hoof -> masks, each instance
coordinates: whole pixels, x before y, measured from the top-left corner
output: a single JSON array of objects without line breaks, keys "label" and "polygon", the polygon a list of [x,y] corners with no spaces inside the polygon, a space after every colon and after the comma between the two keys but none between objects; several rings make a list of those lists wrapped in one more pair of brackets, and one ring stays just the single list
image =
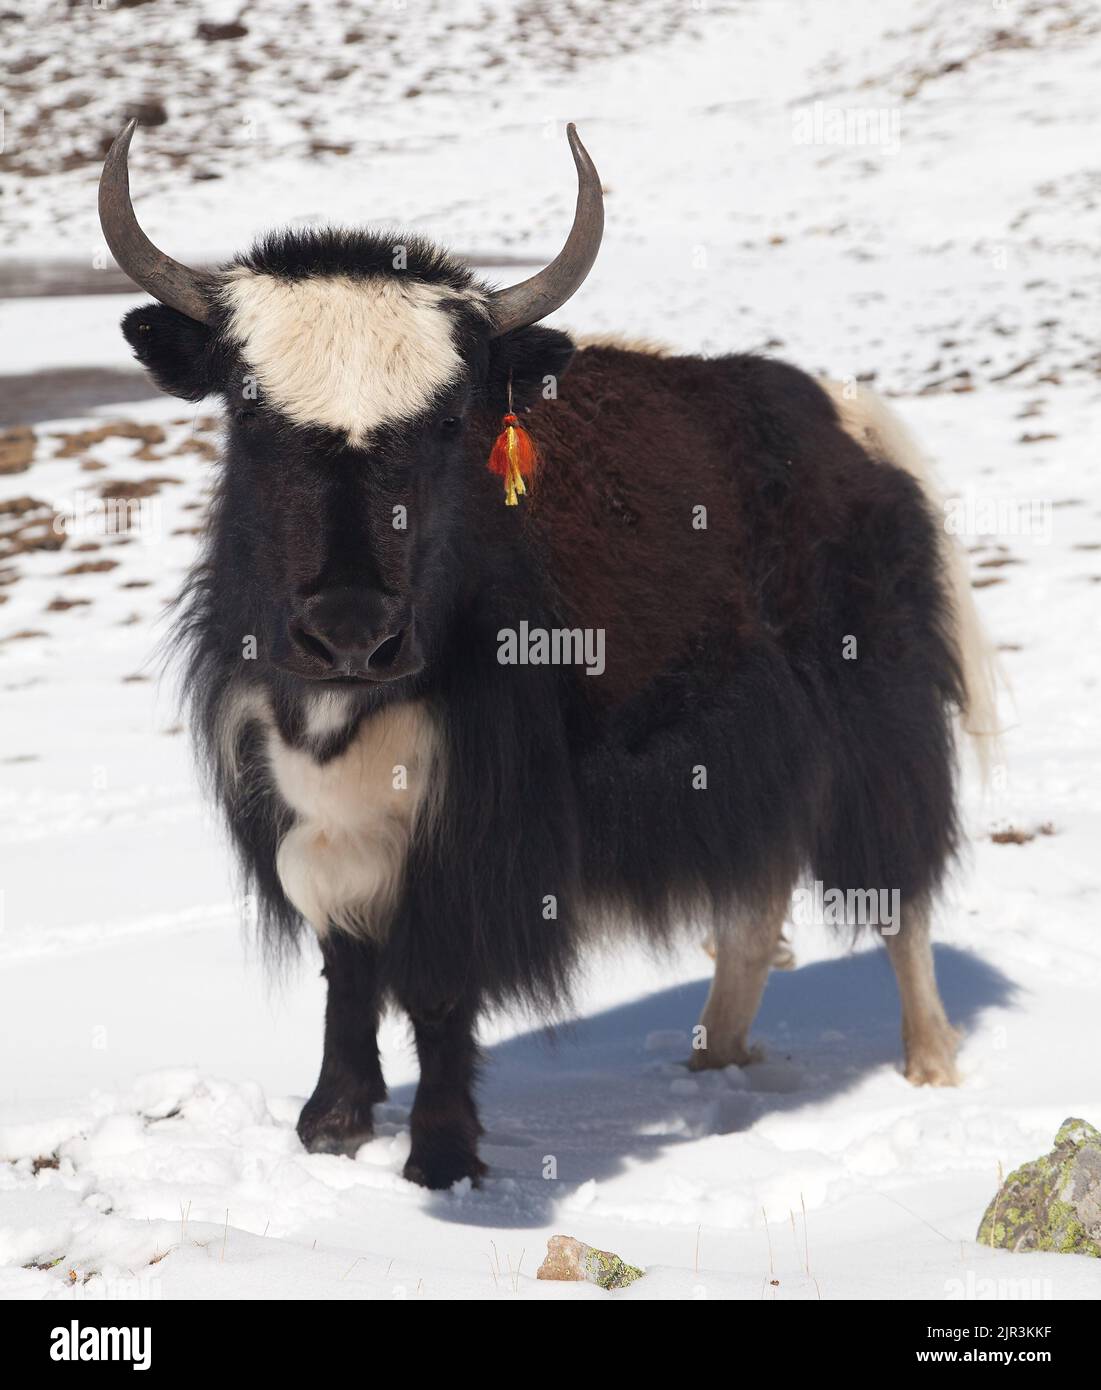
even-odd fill
[{"label": "hoof", "polygon": [[959,1085],[960,1077],[956,1062],[958,1034],[950,1027],[919,1038],[906,1045],[904,1072],[906,1080],[915,1086],[929,1086],[952,1087]]},{"label": "hoof", "polygon": [[926,1086],[954,1087],[960,1085],[960,1075],[954,1059],[950,1057],[935,1057],[920,1056],[907,1061],[904,1072],[906,1080],[914,1086]]},{"label": "hoof", "polygon": [[343,1100],[317,1102],[312,1098],[302,1110],[297,1126],[297,1133],[305,1149],[310,1153],[354,1156],[358,1149],[373,1137],[371,1105]]},{"label": "hoof", "polygon": [[373,1131],[369,1128],[354,1132],[334,1132],[322,1130],[308,1136],[299,1135],[307,1151],[313,1154],[327,1154],[354,1157],[359,1148],[373,1137]]},{"label": "hoof", "polygon": [[488,1173],[488,1168],[476,1155],[460,1154],[411,1155],[404,1166],[403,1175],[407,1181],[431,1190],[446,1190],[462,1179],[469,1178],[475,1188],[480,1187],[482,1178]]}]

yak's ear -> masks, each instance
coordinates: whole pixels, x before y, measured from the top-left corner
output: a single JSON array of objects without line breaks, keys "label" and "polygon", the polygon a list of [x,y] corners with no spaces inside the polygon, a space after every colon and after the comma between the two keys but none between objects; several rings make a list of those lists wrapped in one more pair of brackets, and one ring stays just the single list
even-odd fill
[{"label": "yak's ear", "polygon": [[492,409],[502,413],[506,408],[509,376],[511,370],[513,404],[516,409],[523,409],[544,398],[549,399],[557,395],[558,381],[567,369],[575,351],[575,344],[566,334],[550,328],[534,326],[511,331],[492,341],[490,346],[489,401]]},{"label": "yak's ear", "polygon": [[159,387],[168,393],[196,403],[215,389],[211,359],[212,333],[210,328],[162,304],[152,303],[137,307],[126,314],[122,322],[122,332],[142,365],[150,372]]}]

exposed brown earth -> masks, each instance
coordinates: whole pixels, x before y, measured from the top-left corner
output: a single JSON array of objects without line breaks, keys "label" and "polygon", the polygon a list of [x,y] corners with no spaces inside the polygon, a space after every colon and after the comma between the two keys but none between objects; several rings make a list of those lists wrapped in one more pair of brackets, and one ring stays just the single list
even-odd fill
[{"label": "exposed brown earth", "polygon": [[11,474],[24,471],[29,468],[34,455],[36,444],[34,432],[25,425],[0,432],[0,474]]}]

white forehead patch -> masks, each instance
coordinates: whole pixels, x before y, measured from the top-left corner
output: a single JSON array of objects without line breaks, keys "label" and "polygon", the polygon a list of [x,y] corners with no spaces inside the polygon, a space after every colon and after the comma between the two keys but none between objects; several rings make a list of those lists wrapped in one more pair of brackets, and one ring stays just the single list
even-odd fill
[{"label": "white forehead patch", "polygon": [[458,377],[463,364],[452,339],[452,316],[442,305],[445,300],[463,299],[477,306],[485,301],[482,293],[393,276],[358,279],[347,276],[318,276],[293,280],[236,266],[225,278],[223,296],[231,311],[229,329],[268,400],[297,423],[319,425],[344,433],[352,446],[362,446],[376,427],[407,420],[425,408],[435,393]]}]

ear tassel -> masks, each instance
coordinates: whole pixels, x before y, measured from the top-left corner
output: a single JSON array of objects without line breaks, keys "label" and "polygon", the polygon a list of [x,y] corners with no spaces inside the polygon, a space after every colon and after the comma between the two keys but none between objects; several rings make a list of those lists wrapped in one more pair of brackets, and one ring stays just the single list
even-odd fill
[{"label": "ear tassel", "polygon": [[525,479],[533,479],[539,460],[535,443],[528,431],[521,426],[513,410],[512,375],[510,370],[507,389],[507,412],[502,419],[502,428],[492,447],[487,466],[489,471],[503,478],[505,483],[505,503],[509,506],[517,506],[519,496],[528,494]]},{"label": "ear tassel", "polygon": [[503,478],[505,483],[505,504],[511,506],[517,505],[519,496],[526,495],[527,491],[525,480],[533,477],[538,463],[538,455],[534,441],[528,431],[521,426],[515,414],[509,411],[503,418],[501,431],[494,442],[487,464],[489,471]]}]

